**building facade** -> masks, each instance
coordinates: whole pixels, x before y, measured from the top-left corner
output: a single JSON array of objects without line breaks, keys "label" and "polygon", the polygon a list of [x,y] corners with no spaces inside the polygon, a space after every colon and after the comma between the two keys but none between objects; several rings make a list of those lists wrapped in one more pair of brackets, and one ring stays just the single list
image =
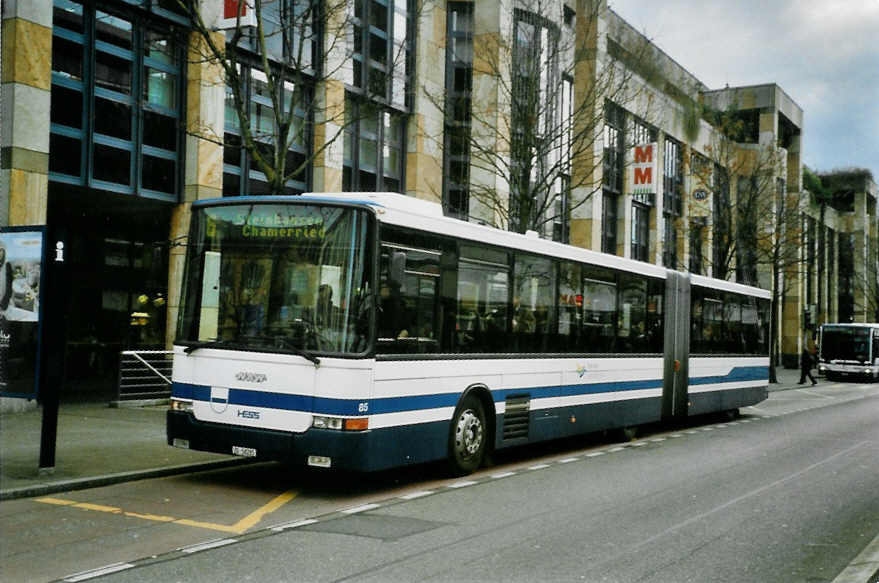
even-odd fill
[{"label": "building facade", "polygon": [[[853,210],[811,207],[802,183],[802,110],[777,84],[711,90],[598,0],[513,0],[506,2],[351,0],[317,14],[311,0],[264,0],[261,38],[246,4],[221,0],[192,0],[192,14],[175,0],[9,0],[2,4],[2,148],[0,222],[4,225],[52,225],[63,230],[75,278],[68,297],[67,356],[68,392],[103,394],[113,389],[119,350],[167,347],[173,339],[190,203],[203,198],[286,192],[393,191],[441,203],[448,215],[542,236],[677,269],[779,289],[779,353],[797,355],[807,306],[820,305],[826,322],[845,315],[870,319],[857,300],[838,295],[841,270],[832,266],[853,247],[851,277],[870,277],[876,246],[876,186],[869,182],[854,195]],[[809,252],[813,238],[822,254]],[[770,260],[782,246],[784,259]]]}]

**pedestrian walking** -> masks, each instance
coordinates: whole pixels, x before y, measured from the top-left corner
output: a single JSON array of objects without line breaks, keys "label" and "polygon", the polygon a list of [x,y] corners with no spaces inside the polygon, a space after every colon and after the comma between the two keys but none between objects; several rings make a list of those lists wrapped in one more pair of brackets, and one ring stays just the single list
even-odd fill
[{"label": "pedestrian walking", "polygon": [[805,384],[807,376],[813,386],[817,384],[817,380],[813,376],[811,372],[814,362],[814,357],[807,345],[804,345],[801,355],[801,376],[798,384]]}]

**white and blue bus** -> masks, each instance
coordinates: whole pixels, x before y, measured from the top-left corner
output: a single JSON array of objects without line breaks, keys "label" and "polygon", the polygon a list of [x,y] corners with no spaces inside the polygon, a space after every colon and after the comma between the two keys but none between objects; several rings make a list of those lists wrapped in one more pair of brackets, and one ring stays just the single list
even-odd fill
[{"label": "white and blue bus", "polygon": [[836,323],[822,325],[820,329],[818,371],[831,380],[847,377],[858,377],[873,380],[879,379],[879,323]]},{"label": "white and blue bus", "polygon": [[178,447],[288,461],[296,464],[370,471],[446,458],[459,475],[476,470],[487,451],[573,435],[753,406],[767,397],[769,292],[759,289],[674,271],[653,265],[444,217],[440,206],[399,194],[348,194],[225,198],[193,203],[174,358],[171,408],[167,417],[167,443]]}]

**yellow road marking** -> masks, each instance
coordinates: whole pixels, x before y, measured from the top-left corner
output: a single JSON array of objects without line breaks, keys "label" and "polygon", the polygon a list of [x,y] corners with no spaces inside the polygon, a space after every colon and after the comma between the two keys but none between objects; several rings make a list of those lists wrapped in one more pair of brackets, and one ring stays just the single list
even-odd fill
[{"label": "yellow road marking", "polygon": [[51,498],[40,498],[35,501],[54,505],[70,505],[77,504],[73,501],[70,501],[61,499]]},{"label": "yellow road marking", "polygon": [[67,506],[85,510],[116,514],[152,521],[177,524],[229,533],[242,534],[257,525],[263,517],[275,511],[295,498],[299,493],[294,490],[290,490],[277,496],[269,502],[246,516],[233,525],[227,525],[197,521],[189,519],[179,519],[169,516],[128,512],[120,508],[92,503],[84,503],[49,497],[34,499],[37,502],[59,506]]},{"label": "yellow road marking", "polygon": [[230,526],[213,523],[202,522],[186,519],[173,520],[175,524],[179,524],[181,525],[207,529],[229,533],[240,534],[240,533],[234,526]]},{"label": "yellow road marking", "polygon": [[245,532],[260,522],[264,516],[276,510],[294,498],[299,493],[291,490],[281,494],[265,505],[258,509],[239,521],[234,526],[239,534]]}]

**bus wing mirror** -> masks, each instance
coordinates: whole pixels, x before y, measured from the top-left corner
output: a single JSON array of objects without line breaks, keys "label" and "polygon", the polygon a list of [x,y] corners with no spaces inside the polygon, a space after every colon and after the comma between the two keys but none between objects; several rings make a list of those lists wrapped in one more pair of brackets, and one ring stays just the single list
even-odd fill
[{"label": "bus wing mirror", "polygon": [[391,284],[398,286],[402,286],[403,282],[407,256],[405,252],[401,251],[392,251],[390,256],[388,277]]}]

